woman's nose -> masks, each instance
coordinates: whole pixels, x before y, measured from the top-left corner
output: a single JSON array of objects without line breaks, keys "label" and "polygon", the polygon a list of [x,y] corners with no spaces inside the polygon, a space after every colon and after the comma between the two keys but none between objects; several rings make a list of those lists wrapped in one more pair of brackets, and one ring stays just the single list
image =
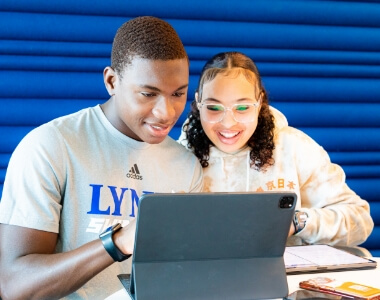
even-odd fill
[{"label": "woman's nose", "polygon": [[222,124],[227,127],[231,127],[231,126],[236,124],[237,122],[234,117],[233,112],[231,109],[226,109],[222,120],[221,121]]}]

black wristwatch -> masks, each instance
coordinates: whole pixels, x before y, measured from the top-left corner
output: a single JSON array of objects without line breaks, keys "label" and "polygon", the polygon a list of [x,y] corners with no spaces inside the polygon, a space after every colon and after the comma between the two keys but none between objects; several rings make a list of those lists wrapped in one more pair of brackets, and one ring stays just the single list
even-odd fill
[{"label": "black wristwatch", "polygon": [[295,211],[293,219],[293,223],[295,230],[294,234],[296,234],[303,230],[306,225],[308,218],[308,214],[305,212],[299,211]]},{"label": "black wristwatch", "polygon": [[113,234],[122,228],[121,224],[119,223],[109,227],[102,233],[99,236],[102,242],[104,247],[108,253],[113,259],[115,261],[121,262],[127,259],[132,255],[130,254],[126,255],[119,250],[114,243],[113,238]]}]

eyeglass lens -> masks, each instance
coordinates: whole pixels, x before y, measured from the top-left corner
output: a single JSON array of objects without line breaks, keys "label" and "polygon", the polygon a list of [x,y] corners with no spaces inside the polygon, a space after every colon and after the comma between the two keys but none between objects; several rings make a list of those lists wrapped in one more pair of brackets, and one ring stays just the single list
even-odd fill
[{"label": "eyeglass lens", "polygon": [[201,105],[201,112],[206,121],[210,122],[215,123],[222,121],[227,111],[231,111],[232,115],[236,122],[240,122],[244,123],[253,122],[256,112],[256,108],[257,104],[234,104],[231,108],[227,108],[221,104],[208,104],[206,103]]}]

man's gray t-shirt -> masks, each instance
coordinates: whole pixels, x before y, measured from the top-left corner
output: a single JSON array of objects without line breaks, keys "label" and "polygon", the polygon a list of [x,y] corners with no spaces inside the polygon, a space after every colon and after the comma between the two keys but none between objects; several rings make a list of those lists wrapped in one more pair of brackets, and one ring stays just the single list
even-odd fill
[{"label": "man's gray t-shirt", "polygon": [[[122,222],[123,226],[127,226],[130,220],[136,217],[139,200],[142,194],[162,192],[197,192],[202,190],[202,168],[194,155],[169,137],[159,144],[149,144],[128,138],[113,127],[98,105],[64,117],[56,119],[35,129],[23,139],[13,154],[9,164],[4,185],[3,195],[0,204],[0,223],[15,225],[51,232],[59,233],[56,251],[63,252],[69,251],[97,238],[106,228],[117,222]],[[130,272],[130,260],[122,263],[115,263],[96,276],[74,294],[70,295],[67,299],[103,299],[122,287],[117,278],[117,274]]]}]

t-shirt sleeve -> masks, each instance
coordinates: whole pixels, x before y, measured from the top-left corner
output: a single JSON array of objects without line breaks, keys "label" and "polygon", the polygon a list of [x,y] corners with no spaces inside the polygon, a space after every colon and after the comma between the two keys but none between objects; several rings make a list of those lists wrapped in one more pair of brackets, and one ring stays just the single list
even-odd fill
[{"label": "t-shirt sleeve", "polygon": [[53,126],[43,125],[29,133],[20,143],[12,155],[9,163],[4,184],[3,194],[0,204],[0,222],[3,223],[52,232],[58,232],[61,207],[61,195],[65,181],[65,173],[64,154],[65,148],[60,138],[60,134]]}]

